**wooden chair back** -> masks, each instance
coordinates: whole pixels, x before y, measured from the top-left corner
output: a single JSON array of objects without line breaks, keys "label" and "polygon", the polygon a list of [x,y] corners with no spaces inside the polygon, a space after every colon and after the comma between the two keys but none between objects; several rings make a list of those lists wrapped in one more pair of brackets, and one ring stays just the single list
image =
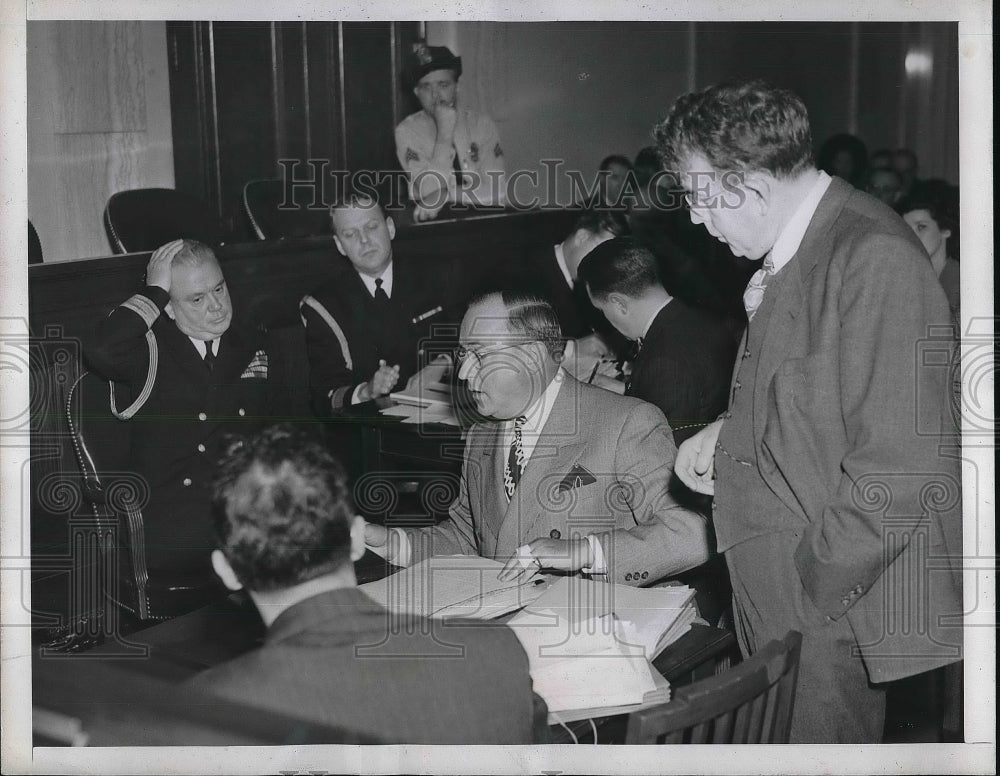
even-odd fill
[{"label": "wooden chair back", "polygon": [[632,713],[629,717],[626,738],[628,744],[656,743],[679,744],[684,743],[703,744],[788,743],[802,638],[798,631],[790,631],[783,640],[770,642],[748,659],[723,673],[678,689],[671,701],[652,708]]}]

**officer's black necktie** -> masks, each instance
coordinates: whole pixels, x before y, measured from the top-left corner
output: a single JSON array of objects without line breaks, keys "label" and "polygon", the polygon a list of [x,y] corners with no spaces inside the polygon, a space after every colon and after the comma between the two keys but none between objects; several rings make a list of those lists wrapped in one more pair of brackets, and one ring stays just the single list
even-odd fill
[{"label": "officer's black necktie", "polygon": [[213,352],[214,342],[210,340],[205,342],[206,350],[204,357],[204,362],[210,372],[213,370],[216,359],[215,353]]},{"label": "officer's black necktie", "polygon": [[389,297],[383,287],[383,279],[378,277],[375,281],[375,289],[374,299],[380,308],[385,309],[389,304]]}]

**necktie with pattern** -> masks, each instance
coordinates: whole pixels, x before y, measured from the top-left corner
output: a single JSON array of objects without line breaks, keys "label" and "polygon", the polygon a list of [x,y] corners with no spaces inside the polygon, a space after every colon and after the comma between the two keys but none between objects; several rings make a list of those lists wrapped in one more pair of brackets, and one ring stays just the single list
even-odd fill
[{"label": "necktie with pattern", "polygon": [[214,341],[205,341],[206,351],[203,359],[206,366],[210,372],[213,371],[216,358],[214,351]]},{"label": "necktie with pattern", "polygon": [[749,282],[743,296],[744,305],[747,312],[748,321],[752,321],[754,315],[762,302],[765,288],[770,276],[775,272],[770,252],[763,262],[762,267],[755,272]]},{"label": "necktie with pattern", "polygon": [[506,460],[504,472],[504,490],[508,502],[511,500],[515,489],[519,483],[526,464],[522,440],[522,428],[526,420],[526,416],[520,416],[515,419],[513,438],[510,445],[508,456]]}]

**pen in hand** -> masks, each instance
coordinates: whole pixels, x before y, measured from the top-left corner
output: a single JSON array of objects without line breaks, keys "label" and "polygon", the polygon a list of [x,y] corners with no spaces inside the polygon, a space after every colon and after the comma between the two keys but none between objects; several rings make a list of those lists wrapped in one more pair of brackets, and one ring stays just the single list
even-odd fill
[{"label": "pen in hand", "polygon": [[592,384],[592,382],[595,377],[602,362],[599,358],[595,363],[595,364],[590,374],[589,378],[587,382],[588,384]]}]

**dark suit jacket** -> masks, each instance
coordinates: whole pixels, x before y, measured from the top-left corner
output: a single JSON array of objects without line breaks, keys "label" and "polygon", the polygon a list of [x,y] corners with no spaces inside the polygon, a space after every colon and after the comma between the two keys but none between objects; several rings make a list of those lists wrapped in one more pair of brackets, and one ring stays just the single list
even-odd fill
[{"label": "dark suit jacket", "polygon": [[[147,562],[150,567],[191,567],[212,575],[209,556],[214,545],[210,525],[210,485],[215,463],[223,451],[226,435],[252,433],[266,423],[272,412],[267,391],[267,358],[260,333],[234,323],[221,339],[214,369],[210,371],[188,337],[163,313],[169,294],[157,287],[149,287],[118,307],[97,326],[96,332],[85,344],[85,353],[93,369],[102,377],[116,381],[115,398],[119,413],[144,392],[152,352],[156,378],[145,402],[131,419],[130,448],[122,460],[149,484],[148,504],[143,508]],[[152,330],[152,345],[145,337]]]},{"label": "dark suit jacket", "polygon": [[521,544],[558,533],[563,540],[596,534],[606,554],[610,581],[640,586],[704,563],[708,556],[706,521],[702,516],[681,507],[667,490],[676,453],[669,427],[660,411],[651,404],[580,383],[566,374],[549,416],[510,503],[503,494],[503,471],[508,449],[504,442],[504,424],[492,422],[474,425],[467,438],[458,496],[450,508],[450,519],[429,529],[408,529],[413,563],[433,554],[476,554],[505,562]]},{"label": "dark suit jacket", "polygon": [[526,265],[526,276],[523,283],[525,287],[549,301],[557,315],[564,337],[577,338],[592,332],[599,315],[589,303],[585,290],[568,284],[556,259],[554,246],[548,245],[529,252],[525,259]]},{"label": "dark suit jacket", "polygon": [[[400,365],[399,390],[421,366],[420,350],[435,350],[424,339],[430,335],[432,325],[441,323],[445,317],[441,311],[414,324],[415,319],[441,305],[440,298],[421,277],[415,265],[394,258],[392,294],[386,315],[382,315],[360,277],[347,261],[335,261],[334,277],[320,290],[299,304],[306,335],[313,411],[322,416],[330,415],[331,409],[349,405],[356,386],[371,379],[383,358],[388,365]],[[325,309],[329,319],[317,309],[315,302]]]},{"label": "dark suit jacket", "polygon": [[527,656],[513,632],[503,625],[473,621],[398,620],[355,587],[320,593],[285,610],[270,627],[261,648],[199,674],[188,684],[220,697],[377,737],[383,743],[444,744],[528,744],[546,731],[545,703],[532,692]]},{"label": "dark suit jacket", "polygon": [[737,345],[724,323],[713,315],[696,309],[675,298],[657,314],[643,340],[643,344],[634,362],[625,393],[657,405],[667,418],[678,446],[707,424],[716,420],[727,407],[730,382]]},{"label": "dark suit jacket", "polygon": [[[834,178],[818,207],[774,300],[754,381],[753,430],[760,474],[798,521],[756,530],[802,530],[803,536],[794,556],[803,586],[818,610],[831,619],[847,617],[873,681],[887,681],[933,668],[958,658],[961,633],[940,618],[961,613],[962,510],[957,429],[950,411],[948,352],[951,341],[931,327],[949,324],[948,303],[914,234],[896,214],[873,198]],[[737,498],[739,494],[725,494],[721,482],[716,497]],[[925,344],[936,354],[924,359]],[[724,533],[716,512],[717,531]]]}]

